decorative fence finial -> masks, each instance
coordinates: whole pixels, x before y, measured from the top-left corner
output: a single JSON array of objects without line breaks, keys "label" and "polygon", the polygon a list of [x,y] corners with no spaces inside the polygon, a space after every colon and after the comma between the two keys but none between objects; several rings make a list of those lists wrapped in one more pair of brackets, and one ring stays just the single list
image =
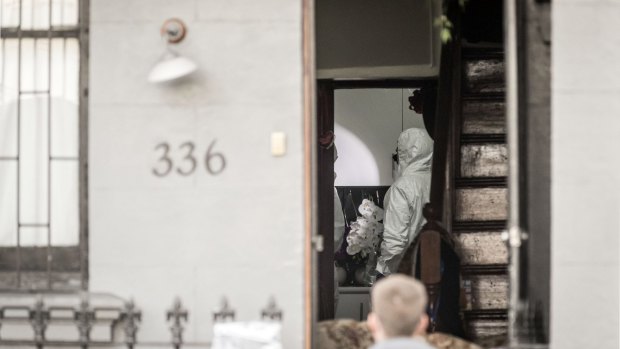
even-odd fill
[{"label": "decorative fence finial", "polygon": [[261,317],[264,321],[265,319],[272,320],[277,320],[281,321],[283,316],[282,310],[278,308],[274,297],[272,296],[269,300],[267,305],[261,312]]},{"label": "decorative fence finial", "polygon": [[172,334],[172,343],[175,349],[180,349],[182,342],[183,344],[182,336],[184,329],[182,322],[182,320],[188,321],[188,314],[187,310],[182,307],[181,300],[177,297],[174,302],[173,306],[167,313],[167,319],[169,322],[172,318],[172,323],[170,327],[170,330]]},{"label": "decorative fence finial", "polygon": [[128,349],[133,349],[136,343],[137,334],[142,317],[141,311],[135,306],[133,299],[131,299],[125,303],[125,308],[121,314],[120,320],[124,323],[125,341]]},{"label": "decorative fence finial", "polygon": [[94,317],[94,311],[90,309],[89,298],[88,293],[84,292],[81,295],[81,299],[79,307],[77,311],[74,316],[74,320],[78,329],[79,333],[79,339],[82,348],[86,349],[90,341],[90,333],[93,325]]},{"label": "decorative fence finial", "polygon": [[214,322],[221,321],[226,321],[227,319],[233,321],[235,317],[235,313],[234,309],[230,306],[228,301],[226,297],[223,297],[220,304],[220,308],[213,313],[213,318]]},{"label": "decorative fence finial", "polygon": [[38,295],[34,306],[29,312],[29,317],[30,323],[33,329],[34,335],[34,339],[36,343],[37,348],[42,348],[45,340],[45,333],[50,319],[50,315],[49,310],[47,310],[44,304],[43,297],[40,295]]}]

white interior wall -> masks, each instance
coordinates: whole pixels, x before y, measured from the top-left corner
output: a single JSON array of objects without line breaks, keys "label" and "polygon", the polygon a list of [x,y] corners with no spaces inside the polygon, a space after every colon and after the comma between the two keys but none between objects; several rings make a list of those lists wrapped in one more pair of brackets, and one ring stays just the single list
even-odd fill
[{"label": "white interior wall", "polygon": [[552,19],[553,31],[552,84],[553,91],[552,134],[552,282],[551,336],[552,348],[562,349],[585,348],[617,349],[620,345],[619,294],[620,168],[618,152],[620,148],[620,72],[620,38],[619,33],[620,3],[606,0],[578,1],[554,1]]},{"label": "white interior wall", "polygon": [[[90,290],[111,292],[126,298],[133,297],[144,313],[138,339],[143,342],[170,342],[170,332],[164,316],[178,295],[190,312],[184,339],[190,342],[210,341],[213,311],[225,294],[236,311],[238,320],[255,320],[272,295],[284,312],[284,348],[300,348],[303,342],[303,214],[301,0],[250,0],[91,0],[90,65],[89,193],[90,213]],[[163,20],[178,17],[188,25],[188,36],[174,49],[196,62],[199,70],[190,78],[175,83],[156,85],[147,83],[147,74],[165,50],[159,33]],[[162,154],[154,148],[161,142],[171,143],[170,157],[186,169],[192,164],[183,160],[187,150],[178,147],[186,141],[194,142],[198,165],[194,174],[184,177],[175,172],[164,178],[155,177],[152,172]],[[217,140],[214,150],[226,155],[227,167],[219,176],[206,173],[203,161],[207,147],[213,140]],[[288,149],[286,156],[276,158],[270,154],[270,136],[273,131],[286,132]]]},{"label": "white interior wall", "polygon": [[405,89],[344,89],[335,91],[335,124],[336,144],[338,151],[338,159],[334,165],[337,176],[335,182],[335,186],[364,186],[391,185],[393,181],[392,176],[392,154],[395,150],[398,137],[402,130],[414,127],[424,129],[422,116],[408,109],[409,105],[408,98],[411,94],[411,90]]}]

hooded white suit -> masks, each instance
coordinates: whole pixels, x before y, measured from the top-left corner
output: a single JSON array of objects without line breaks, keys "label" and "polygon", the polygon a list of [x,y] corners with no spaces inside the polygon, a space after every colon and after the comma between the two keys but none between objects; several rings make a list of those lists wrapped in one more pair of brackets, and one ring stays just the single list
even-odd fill
[{"label": "hooded white suit", "polygon": [[385,276],[396,272],[403,255],[418,233],[425,222],[422,212],[423,206],[429,202],[431,175],[431,168],[433,149],[433,142],[425,130],[412,128],[404,131],[400,135],[398,141],[398,156],[401,176],[394,182],[386,194],[384,202],[385,211],[383,240],[381,244],[381,253],[377,263],[377,271]]}]

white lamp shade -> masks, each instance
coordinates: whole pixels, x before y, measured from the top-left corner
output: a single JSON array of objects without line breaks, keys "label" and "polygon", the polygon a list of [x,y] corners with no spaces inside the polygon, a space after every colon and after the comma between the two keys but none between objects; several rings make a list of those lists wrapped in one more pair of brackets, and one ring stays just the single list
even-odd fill
[{"label": "white lamp shade", "polygon": [[171,81],[188,75],[195,71],[197,68],[196,64],[191,60],[181,56],[168,56],[163,59],[154,66],[150,72],[147,80],[152,83],[157,83]]}]

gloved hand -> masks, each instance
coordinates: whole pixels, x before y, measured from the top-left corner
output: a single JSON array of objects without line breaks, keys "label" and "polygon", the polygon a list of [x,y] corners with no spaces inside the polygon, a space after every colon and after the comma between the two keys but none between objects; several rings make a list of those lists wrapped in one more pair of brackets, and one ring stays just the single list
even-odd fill
[{"label": "gloved hand", "polygon": [[381,279],[387,277],[381,273],[377,272],[375,282],[377,282]]}]

